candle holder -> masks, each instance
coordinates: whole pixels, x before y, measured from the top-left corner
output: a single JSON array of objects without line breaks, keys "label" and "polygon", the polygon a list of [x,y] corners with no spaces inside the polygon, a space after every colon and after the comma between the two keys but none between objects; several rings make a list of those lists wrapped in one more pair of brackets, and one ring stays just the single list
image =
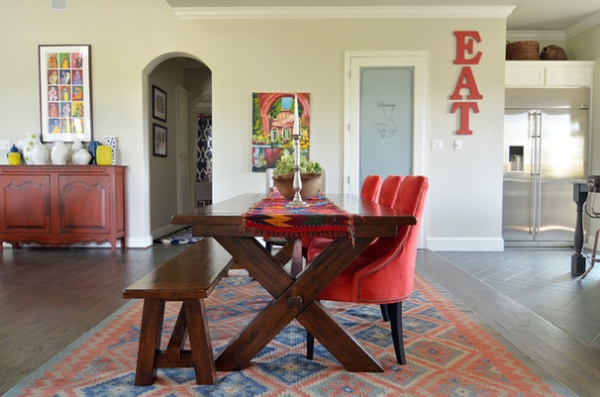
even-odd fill
[{"label": "candle holder", "polygon": [[295,163],[293,184],[294,196],[293,198],[287,206],[290,207],[306,207],[310,205],[304,202],[301,196],[302,182],[301,178],[300,157],[300,147],[299,142],[300,138],[300,134],[293,134],[292,136],[294,143],[294,153]]},{"label": "candle holder", "polygon": [[302,200],[301,194],[300,192],[302,187],[300,159],[300,121],[298,115],[298,108],[297,93],[294,96],[294,118],[293,133],[292,137],[294,142],[294,157],[295,163],[293,184],[294,196],[292,201],[287,205],[291,207],[305,207],[309,205]]}]

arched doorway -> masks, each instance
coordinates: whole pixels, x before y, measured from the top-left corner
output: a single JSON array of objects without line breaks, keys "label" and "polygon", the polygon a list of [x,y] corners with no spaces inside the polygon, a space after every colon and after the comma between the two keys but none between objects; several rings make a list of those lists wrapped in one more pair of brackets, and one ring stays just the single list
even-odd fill
[{"label": "arched doorway", "polygon": [[[149,226],[152,238],[157,239],[176,231],[180,228],[171,224],[172,214],[189,211],[197,206],[196,191],[198,179],[198,114],[196,104],[199,98],[205,98],[212,90],[212,74],[210,69],[198,59],[187,54],[174,53],[164,55],[154,60],[147,70],[146,89],[148,93],[148,117],[145,148],[146,152],[148,176]],[[164,117],[156,117],[153,98],[155,92],[159,92],[165,99],[165,108]],[[212,104],[204,101],[203,116],[212,116]],[[157,150],[157,144],[162,144],[166,145]]]}]

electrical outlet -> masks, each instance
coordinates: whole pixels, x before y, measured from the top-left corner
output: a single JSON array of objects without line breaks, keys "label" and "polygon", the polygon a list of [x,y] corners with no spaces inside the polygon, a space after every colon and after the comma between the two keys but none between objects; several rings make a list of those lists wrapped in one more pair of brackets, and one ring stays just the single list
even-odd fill
[{"label": "electrical outlet", "polygon": [[0,140],[0,150],[10,150],[11,146],[11,144],[10,140]]}]

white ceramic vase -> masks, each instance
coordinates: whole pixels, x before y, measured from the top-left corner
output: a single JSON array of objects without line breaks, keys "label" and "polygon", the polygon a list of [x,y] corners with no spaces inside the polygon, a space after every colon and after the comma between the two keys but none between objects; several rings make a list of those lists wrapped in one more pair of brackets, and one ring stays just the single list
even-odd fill
[{"label": "white ceramic vase", "polygon": [[55,141],[51,151],[51,158],[52,164],[57,165],[66,165],[69,159],[69,148],[65,145],[63,141]]},{"label": "white ceramic vase", "polygon": [[49,151],[43,143],[37,143],[31,150],[30,156],[31,158],[31,162],[35,165],[43,165],[48,164],[50,156]]},{"label": "white ceramic vase", "polygon": [[26,133],[24,134],[23,151],[23,158],[26,164],[32,164],[31,152],[36,144],[40,143],[40,138],[38,134],[32,133],[34,134]]},{"label": "white ceramic vase", "polygon": [[71,162],[76,165],[86,165],[90,163],[91,159],[91,155],[88,151],[82,144],[81,140],[79,138],[75,138],[72,148]]},{"label": "white ceramic vase", "polygon": [[90,162],[92,157],[90,153],[84,148],[82,148],[72,154],[72,163],[76,165],[86,165]]}]

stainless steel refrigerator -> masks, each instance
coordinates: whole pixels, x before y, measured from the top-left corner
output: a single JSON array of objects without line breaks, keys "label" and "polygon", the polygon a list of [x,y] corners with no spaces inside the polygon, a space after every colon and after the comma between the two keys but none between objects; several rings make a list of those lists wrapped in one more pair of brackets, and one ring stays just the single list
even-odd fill
[{"label": "stainless steel refrigerator", "polygon": [[503,226],[503,238],[507,246],[530,246],[534,245],[555,246],[573,246],[576,217],[576,207],[573,201],[573,181],[585,179],[588,167],[589,117],[590,92],[588,88],[511,88],[506,90],[506,102],[504,132]]}]

